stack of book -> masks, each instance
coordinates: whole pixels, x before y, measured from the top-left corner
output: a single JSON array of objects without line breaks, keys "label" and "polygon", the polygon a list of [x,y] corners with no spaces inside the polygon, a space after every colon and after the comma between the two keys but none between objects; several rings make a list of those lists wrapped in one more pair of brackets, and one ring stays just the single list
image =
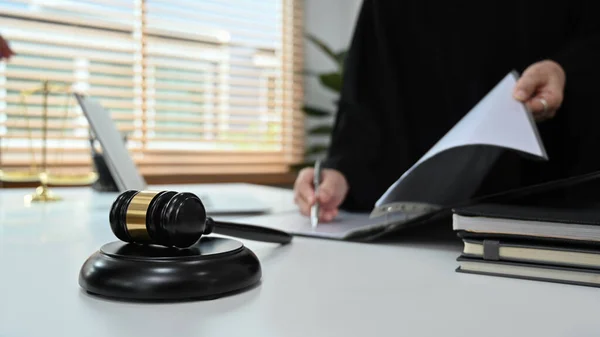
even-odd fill
[{"label": "stack of book", "polygon": [[453,210],[453,228],[464,243],[464,250],[457,260],[459,264],[456,272],[507,277],[590,286],[600,287],[600,208],[548,208],[536,206],[527,206],[496,204],[479,204]]}]

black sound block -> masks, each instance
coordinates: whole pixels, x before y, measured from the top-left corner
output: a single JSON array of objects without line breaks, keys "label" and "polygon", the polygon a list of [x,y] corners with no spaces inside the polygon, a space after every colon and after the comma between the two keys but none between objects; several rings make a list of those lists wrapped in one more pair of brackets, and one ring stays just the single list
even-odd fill
[{"label": "black sound block", "polygon": [[127,243],[120,241],[112,242],[105,245],[87,259],[80,270],[79,285],[89,293],[122,300],[162,301],[181,300],[203,300],[214,299],[247,289],[258,283],[261,278],[261,268],[259,260],[254,253],[240,242],[232,239],[211,237],[203,237],[194,245],[185,249]]}]

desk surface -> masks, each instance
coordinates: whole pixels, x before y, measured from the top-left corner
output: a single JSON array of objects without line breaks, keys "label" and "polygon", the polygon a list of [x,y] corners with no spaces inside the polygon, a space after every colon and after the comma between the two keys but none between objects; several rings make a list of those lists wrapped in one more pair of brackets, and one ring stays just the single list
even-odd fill
[{"label": "desk surface", "polygon": [[[297,237],[289,246],[243,241],[261,260],[264,275],[260,286],[243,293],[213,301],[151,304],[121,302],[96,298],[83,292],[76,281],[83,261],[104,243],[115,240],[108,225],[108,207],[117,194],[100,194],[84,188],[53,189],[65,199],[59,203],[24,205],[22,196],[30,190],[0,190],[0,336],[145,336],[278,336],[503,336],[599,336],[600,289],[512,279],[461,274],[454,272],[461,245],[448,228],[415,230],[392,240],[368,244],[330,241]],[[209,192],[213,190],[249,192],[274,206],[274,213],[294,210],[291,191],[249,185],[181,186],[189,191]]]}]

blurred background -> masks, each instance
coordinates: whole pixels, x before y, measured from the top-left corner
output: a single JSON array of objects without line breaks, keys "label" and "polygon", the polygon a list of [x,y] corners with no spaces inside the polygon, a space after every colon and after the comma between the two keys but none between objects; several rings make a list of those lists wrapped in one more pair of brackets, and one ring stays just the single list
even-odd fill
[{"label": "blurred background", "polygon": [[150,184],[222,182],[247,182],[291,187],[298,170],[325,154],[336,108],[336,102],[342,78],[342,66],[361,1],[357,0],[47,0],[0,0],[0,34],[15,55],[0,61],[0,188],[37,186],[40,172],[47,172],[51,185],[89,185],[97,178],[92,153],[101,152],[74,97],[73,92],[86,94],[99,102],[116,123],[140,171]]}]

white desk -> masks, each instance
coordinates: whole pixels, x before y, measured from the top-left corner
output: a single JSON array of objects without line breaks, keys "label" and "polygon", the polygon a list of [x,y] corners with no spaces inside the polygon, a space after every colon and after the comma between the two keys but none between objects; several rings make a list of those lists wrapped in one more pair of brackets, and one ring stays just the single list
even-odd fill
[{"label": "white desk", "polygon": [[[66,200],[53,204],[23,206],[22,197],[27,190],[0,190],[0,336],[101,336],[106,337],[129,336],[228,336],[412,336],[600,336],[600,289],[455,273],[456,259],[462,247],[447,228],[446,237],[436,238],[426,231],[414,231],[405,237],[375,244],[348,243],[296,237],[291,245],[286,246],[244,241],[260,258],[263,270],[262,284],[247,292],[212,301],[159,304],[130,303],[98,299],[83,292],[77,283],[79,270],[84,260],[104,243],[115,240],[108,225],[108,208],[115,195],[102,195],[87,189],[53,189]],[[211,188],[253,191],[257,197],[272,203],[276,212],[294,210],[291,191],[255,186],[167,186],[171,189],[206,191]]]}]

